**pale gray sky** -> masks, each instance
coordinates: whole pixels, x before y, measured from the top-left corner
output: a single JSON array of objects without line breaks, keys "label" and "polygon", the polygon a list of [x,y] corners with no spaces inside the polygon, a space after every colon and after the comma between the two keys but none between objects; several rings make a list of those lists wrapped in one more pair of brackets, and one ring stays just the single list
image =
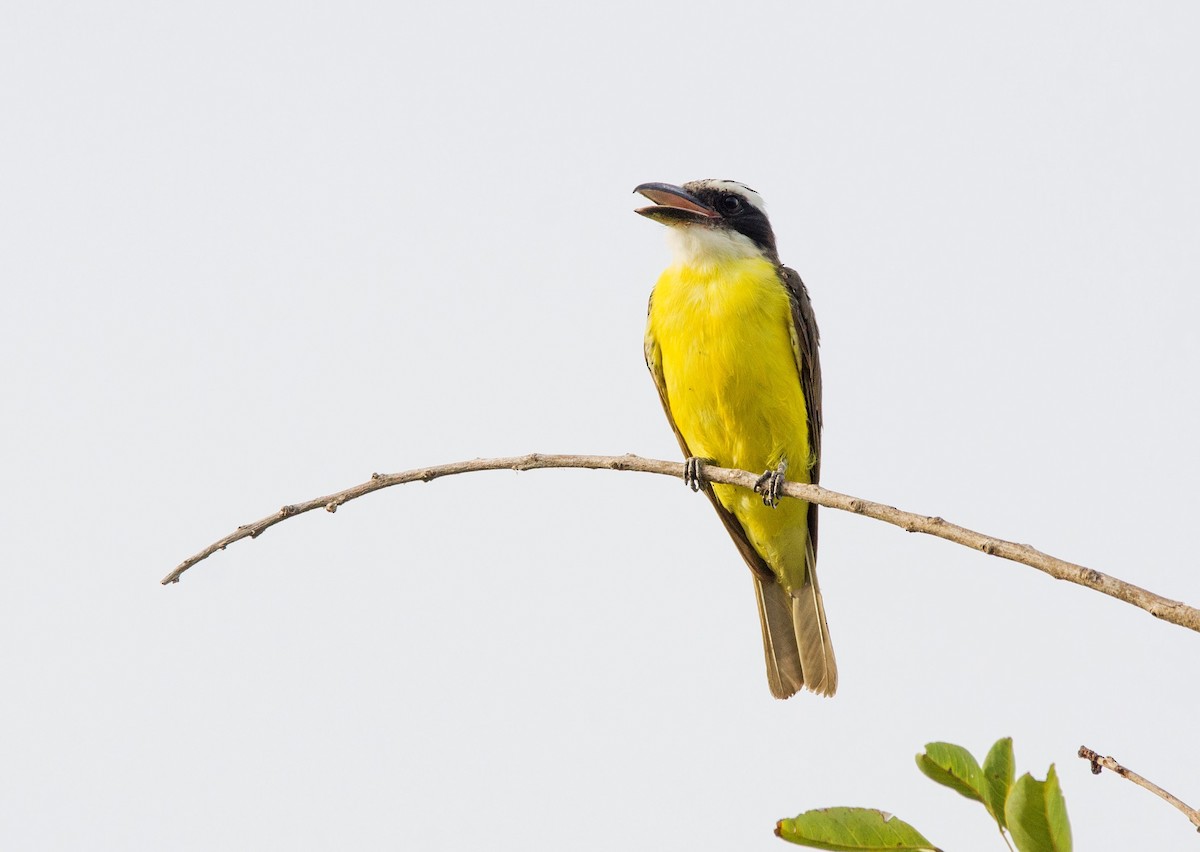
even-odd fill
[{"label": "pale gray sky", "polygon": [[667,256],[661,228],[632,214],[636,183],[714,177],[743,180],[766,197],[784,259],[806,278],[822,328],[825,383],[824,484],[1037,545],[1173,597],[1200,603],[1195,553],[1200,285],[1200,7],[1187,3],[723,4],[12,3],[0,15],[0,268],[4,289],[3,592],[0,596],[0,844],[11,849],[787,849],[771,832],[776,819],[821,805],[872,805],[901,815],[946,849],[1004,849],[980,808],[920,777],[911,757],[929,740],[948,739],[982,753],[996,737],[1014,735],[1020,772],[1058,763],[1079,849],[1193,849],[1196,838],[1181,815],[1116,777],[1093,778],[1074,750],[1087,742],[1198,804],[1200,637],[1094,593],[967,550],[831,511],[822,516],[820,574],[842,677],[838,697],[774,701],[767,691],[750,579],[708,504],[676,482],[639,475],[559,471],[478,475],[378,493],[336,514],[301,517],[214,557],[169,589],[156,582],[185,555],[277,506],[359,482],[372,472],[531,450],[679,456],[641,357],[646,297]]}]

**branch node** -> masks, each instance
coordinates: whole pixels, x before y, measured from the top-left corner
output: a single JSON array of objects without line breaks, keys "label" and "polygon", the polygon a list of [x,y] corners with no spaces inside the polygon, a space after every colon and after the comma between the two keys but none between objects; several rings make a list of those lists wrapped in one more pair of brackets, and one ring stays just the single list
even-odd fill
[{"label": "branch node", "polygon": [[371,481],[377,481],[383,477],[383,475],[377,472],[373,472],[370,476]]},{"label": "branch node", "polygon": [[989,539],[979,544],[979,549],[983,552],[989,555],[994,555],[996,551],[998,542],[991,539]]},{"label": "branch node", "polygon": [[338,503],[335,501],[331,501],[325,505],[325,510],[331,514],[336,512],[338,508]]},{"label": "branch node", "polygon": [[288,517],[297,513],[297,507],[294,505],[286,505],[280,508],[279,512],[282,517]]},{"label": "branch node", "polygon": [[542,459],[541,455],[537,453],[530,453],[516,461],[518,462],[511,467],[515,471],[527,470],[539,465]]}]

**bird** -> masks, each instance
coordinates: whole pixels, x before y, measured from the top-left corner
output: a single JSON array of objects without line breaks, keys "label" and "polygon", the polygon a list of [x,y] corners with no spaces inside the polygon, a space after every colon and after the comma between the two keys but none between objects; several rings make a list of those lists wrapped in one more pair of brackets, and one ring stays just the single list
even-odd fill
[{"label": "bird", "polygon": [[[822,418],[818,331],[808,291],[797,272],[780,262],[774,234],[760,194],[736,181],[705,179],[682,184],[643,183],[633,190],[653,203],[635,212],[666,226],[673,260],[657,280],[650,297],[645,338],[645,358],[669,422],[686,457],[684,483],[706,494],[751,571],[756,593],[769,686],[775,698],[789,698],[802,688],[829,697],[837,691],[837,669],[816,573],[817,505],[795,499],[779,500],[784,481],[819,482]],[[699,475],[703,464],[763,472],[753,490],[706,481]]]}]

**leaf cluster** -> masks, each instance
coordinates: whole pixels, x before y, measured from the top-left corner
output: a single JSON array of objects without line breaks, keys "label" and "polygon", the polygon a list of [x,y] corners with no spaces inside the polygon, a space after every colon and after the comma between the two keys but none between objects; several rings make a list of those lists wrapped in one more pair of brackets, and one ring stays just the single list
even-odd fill
[{"label": "leaf cluster", "polygon": [[[982,804],[1007,843],[1009,836],[1019,852],[1071,852],[1072,842],[1066,807],[1053,763],[1044,781],[1037,781],[1028,772],[1017,779],[1011,738],[1002,738],[992,746],[982,764],[964,747],[942,742],[929,743],[915,758],[919,769],[932,780]],[[776,835],[799,845],[836,852],[882,852],[889,849],[904,852],[940,852],[917,829],[883,811],[865,808],[836,807],[809,811],[777,823]]]}]

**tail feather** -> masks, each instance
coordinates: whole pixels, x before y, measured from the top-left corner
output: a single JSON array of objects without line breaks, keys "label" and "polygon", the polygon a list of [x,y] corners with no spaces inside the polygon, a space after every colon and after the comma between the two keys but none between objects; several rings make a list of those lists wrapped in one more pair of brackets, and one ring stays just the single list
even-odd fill
[{"label": "tail feather", "polygon": [[813,568],[816,560],[809,544],[808,569],[803,586],[792,596],[775,580],[753,575],[761,622],[768,679],[772,694],[777,698],[788,698],[803,687],[822,695],[833,696],[837,687],[837,669],[819,588]]},{"label": "tail feather", "polygon": [[784,699],[796,693],[805,682],[793,619],[793,605],[783,587],[773,578],[765,580],[757,574],[753,574],[760,617],[769,687],[774,697]]},{"label": "tail feather", "polygon": [[797,644],[806,688],[821,695],[832,696],[836,691],[838,679],[836,663],[827,625],[822,599],[815,571],[815,559],[810,540],[808,552],[808,569],[804,584],[792,599],[791,606]]}]

